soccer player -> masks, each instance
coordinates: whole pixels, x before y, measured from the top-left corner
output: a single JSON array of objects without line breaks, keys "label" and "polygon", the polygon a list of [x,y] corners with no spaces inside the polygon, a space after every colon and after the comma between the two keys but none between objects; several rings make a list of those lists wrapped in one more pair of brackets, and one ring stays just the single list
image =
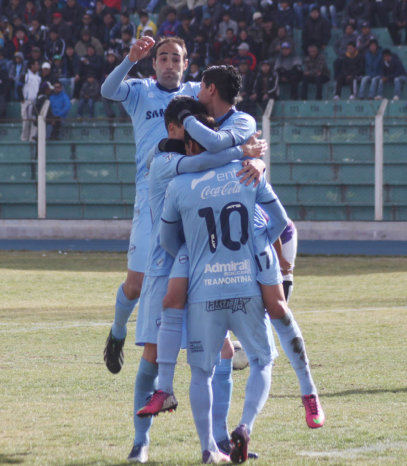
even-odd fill
[{"label": "soccer player", "polygon": [[[277,280],[275,275],[270,273],[271,267],[276,261],[276,254],[272,245],[280,235],[275,236],[275,232],[265,227],[268,221],[260,211],[256,210],[255,221],[256,231],[256,261],[258,268],[257,280],[259,281],[265,306],[284,350],[299,380],[303,404],[305,408],[307,425],[311,428],[323,427],[325,416],[319,401],[316,387],[312,378],[301,331],[286,303],[281,278]],[[214,66],[204,71],[198,98],[220,123],[220,130],[215,132],[204,126],[185,111],[180,116],[188,133],[205,148],[216,151],[234,144],[250,128],[255,128],[255,122],[249,115],[236,111],[233,106],[234,99],[237,95],[240,87],[240,77],[233,67],[223,66]],[[224,358],[215,370],[221,373],[218,377],[219,383],[213,389],[219,391],[214,402],[213,417],[218,416],[222,419],[226,419],[230,403],[232,384],[232,360]],[[214,435],[219,447],[227,453],[229,446],[229,436],[226,424],[215,422],[214,427]],[[159,405],[152,400],[146,407],[151,414],[155,414],[161,410]],[[270,223],[278,229],[279,225],[278,218],[273,216]],[[160,382],[158,389],[162,390]],[[164,325],[161,331],[166,330]],[[161,400],[166,396],[161,395]],[[169,307],[175,307],[169,303]]]},{"label": "soccer player", "polygon": [[[228,161],[239,159],[246,155],[255,156],[260,156],[264,154],[266,147],[265,142],[259,142],[253,137],[253,143],[227,149],[215,154],[203,153],[194,157],[186,157],[181,153],[185,152],[183,127],[177,118],[179,113],[185,109],[194,114],[200,114],[197,118],[213,128],[215,124],[213,119],[204,115],[206,111],[202,104],[190,97],[184,96],[177,96],[170,103],[164,113],[165,124],[168,132],[169,140],[175,151],[161,153],[155,156],[151,164],[149,176],[149,197],[152,220],[152,232],[146,270],[139,305],[136,332],[136,344],[145,346],[136,381],[134,403],[134,418],[136,434],[133,448],[129,456],[129,460],[147,459],[149,441],[148,434],[151,424],[151,419],[141,419],[135,415],[137,410],[144,405],[146,398],[153,393],[156,383],[156,372],[155,367],[157,336],[161,319],[169,321],[176,319],[182,324],[183,313],[177,312],[174,317],[168,312],[162,316],[162,302],[167,290],[168,276],[174,259],[162,249],[159,242],[159,227],[166,187],[171,179],[180,173],[199,171],[209,167],[217,167]],[[144,377],[147,370],[150,376]]]},{"label": "soccer player", "polygon": [[[150,149],[159,141],[166,136],[164,121],[164,111],[171,99],[178,94],[196,96],[199,90],[199,83],[181,83],[182,76],[188,65],[187,53],[184,41],[177,38],[164,38],[156,44],[153,38],[145,36],[137,40],[131,48],[129,54],[110,74],[102,85],[101,92],[103,97],[121,102],[132,119],[136,148],[136,193],[133,220],[128,252],[128,268],[126,281],[119,286],[116,298],[114,321],[105,346],[104,357],[108,370],[115,374],[121,370],[123,363],[123,347],[127,332],[127,322],[140,296],[147,258],[151,229],[151,222],[148,199],[148,182],[146,160]],[[139,61],[148,55],[153,48],[153,66],[158,79],[125,79],[131,68]]]},{"label": "soccer player", "polygon": [[[286,223],[285,211],[263,176],[258,187],[241,185],[235,173],[241,168],[235,161],[225,166],[195,175],[183,175],[175,178],[168,186],[161,225],[161,243],[174,257],[178,251],[179,243],[177,236],[178,221],[182,221],[189,258],[188,319],[188,362],[191,368],[190,400],[196,426],[201,443],[203,463],[223,461],[212,433],[212,390],[211,381],[216,361],[227,330],[231,329],[238,337],[249,355],[250,365],[250,374],[247,384],[244,408],[239,426],[232,432],[232,442],[231,459],[235,462],[244,462],[248,457],[248,445],[254,421],[267,399],[271,381],[272,351],[268,329],[268,322],[257,283],[253,241],[254,237],[253,221],[256,200],[261,204],[271,216],[275,216],[278,207],[282,227],[275,232],[280,235]],[[203,149],[186,132],[187,153],[193,153]]]}]

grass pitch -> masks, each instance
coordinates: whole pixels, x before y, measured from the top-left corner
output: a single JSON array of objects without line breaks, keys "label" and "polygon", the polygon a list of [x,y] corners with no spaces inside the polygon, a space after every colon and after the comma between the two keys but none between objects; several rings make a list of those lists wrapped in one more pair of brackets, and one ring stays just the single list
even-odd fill
[{"label": "grass pitch", "polygon": [[[125,364],[121,373],[115,377],[105,369],[102,353],[112,318],[117,285],[125,278],[126,258],[124,254],[25,252],[0,252],[0,464],[59,465],[102,465],[125,464],[133,439],[132,412],[134,378],[141,351],[132,344],[136,316],[132,316],[125,348]],[[300,257],[297,262],[295,288],[291,305],[304,335],[313,373],[328,420],[322,429],[311,430],[306,427],[298,386],[294,373],[281,350],[274,368],[272,390],[265,408],[257,420],[250,449],[261,454],[255,465],[362,464],[407,464],[407,258],[388,258]],[[154,464],[199,464],[200,449],[190,410],[188,396],[189,370],[182,352],[177,368],[175,386],[180,406],[175,414],[162,414],[155,419],[151,434],[150,461]],[[248,371],[234,372],[234,390],[229,425],[233,429],[239,420]]]}]

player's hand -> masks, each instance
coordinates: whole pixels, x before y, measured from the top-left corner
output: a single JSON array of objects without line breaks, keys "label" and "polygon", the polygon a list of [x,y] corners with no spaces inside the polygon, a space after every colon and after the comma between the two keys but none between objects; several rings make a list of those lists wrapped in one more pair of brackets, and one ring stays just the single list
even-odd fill
[{"label": "player's hand", "polygon": [[258,131],[252,135],[246,143],[242,145],[242,148],[244,156],[256,158],[262,157],[265,155],[267,148],[267,141],[263,139],[258,139],[262,131]]},{"label": "player's hand", "polygon": [[248,186],[253,182],[255,187],[258,185],[266,167],[265,163],[260,159],[254,159],[252,160],[244,160],[242,163],[243,168],[237,173],[237,176],[241,176],[240,183],[245,183],[246,186]]},{"label": "player's hand", "polygon": [[131,62],[135,62],[139,61],[144,58],[147,57],[151,49],[155,44],[155,40],[149,36],[143,36],[136,41],[132,46],[129,53],[128,57]]},{"label": "player's hand", "polygon": [[292,272],[293,268],[291,263],[287,261],[284,257],[279,257],[279,261],[281,273],[284,275],[286,275]]}]

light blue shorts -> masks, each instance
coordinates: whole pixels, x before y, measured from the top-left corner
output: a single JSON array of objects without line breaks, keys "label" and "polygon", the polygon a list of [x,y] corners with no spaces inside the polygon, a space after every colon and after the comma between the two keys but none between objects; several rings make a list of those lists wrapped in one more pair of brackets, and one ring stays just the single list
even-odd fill
[{"label": "light blue shorts", "polygon": [[240,341],[250,360],[257,360],[260,365],[266,365],[273,361],[275,350],[274,342],[270,328],[270,323],[260,296],[248,298],[236,298],[188,304],[187,329],[187,339],[188,343],[187,350],[188,363],[192,366],[198,367],[205,371],[211,371],[219,359],[219,353],[222,347],[227,330],[230,329]]},{"label": "light blue shorts", "polygon": [[152,226],[148,195],[148,189],[140,189],[136,194],[132,226],[127,257],[128,259],[128,269],[137,272],[145,272],[149,248]]},{"label": "light blue shorts", "polygon": [[136,326],[136,344],[142,346],[147,343],[157,344],[157,340],[158,330],[161,323],[162,303],[163,299],[167,292],[168,280],[168,276],[147,276],[146,274],[143,281],[142,290],[139,302],[138,312]]},{"label": "light blue shorts", "polygon": [[273,246],[271,245],[266,231],[263,231],[260,235],[256,236],[254,241],[255,251],[255,257],[257,268],[257,273],[256,278],[258,282],[264,285],[274,285],[281,284],[283,280],[280,270],[279,260]]},{"label": "light blue shorts", "polygon": [[[157,344],[158,340],[158,333],[161,322],[162,314],[163,310],[162,305],[163,299],[167,293],[168,281],[168,276],[150,276],[146,275],[144,278],[139,304],[136,325],[136,345],[143,346],[147,343]],[[181,347],[186,349],[187,343],[186,331],[187,311],[186,307],[183,312],[182,336]]]}]

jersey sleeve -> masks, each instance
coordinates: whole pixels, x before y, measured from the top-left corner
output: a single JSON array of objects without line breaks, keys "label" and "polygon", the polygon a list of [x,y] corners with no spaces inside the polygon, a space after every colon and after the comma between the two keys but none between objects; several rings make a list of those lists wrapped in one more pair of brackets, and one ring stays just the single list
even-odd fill
[{"label": "jersey sleeve", "polygon": [[206,152],[193,156],[184,156],[178,161],[177,168],[177,174],[196,172],[219,167],[225,165],[233,160],[240,159],[243,157],[243,150],[239,147],[231,147],[233,148],[226,149],[217,153]]},{"label": "jersey sleeve", "polygon": [[269,218],[267,225],[267,233],[271,243],[274,243],[281,234],[288,223],[288,217],[286,212],[280,201],[274,192],[270,184],[265,179],[264,174],[257,190],[256,200],[264,210]]},{"label": "jersey sleeve", "polygon": [[217,131],[214,131],[208,128],[197,120],[194,116],[187,117],[184,121],[184,126],[193,139],[197,141],[210,152],[217,152],[224,149],[241,144],[247,140],[256,130],[256,124],[254,118],[247,114],[243,114],[233,120],[233,125]]},{"label": "jersey sleeve", "polygon": [[136,63],[132,62],[126,57],[107,77],[102,85],[101,90],[101,95],[106,98],[117,101],[125,101],[130,91],[130,86],[128,81],[124,81],[124,79],[130,70]]},{"label": "jersey sleeve", "polygon": [[178,234],[179,224],[181,217],[177,204],[175,184],[175,180],[172,180],[168,186],[166,191],[163,211],[161,219],[160,230],[160,244],[168,253],[175,257],[181,245],[181,242]]}]

